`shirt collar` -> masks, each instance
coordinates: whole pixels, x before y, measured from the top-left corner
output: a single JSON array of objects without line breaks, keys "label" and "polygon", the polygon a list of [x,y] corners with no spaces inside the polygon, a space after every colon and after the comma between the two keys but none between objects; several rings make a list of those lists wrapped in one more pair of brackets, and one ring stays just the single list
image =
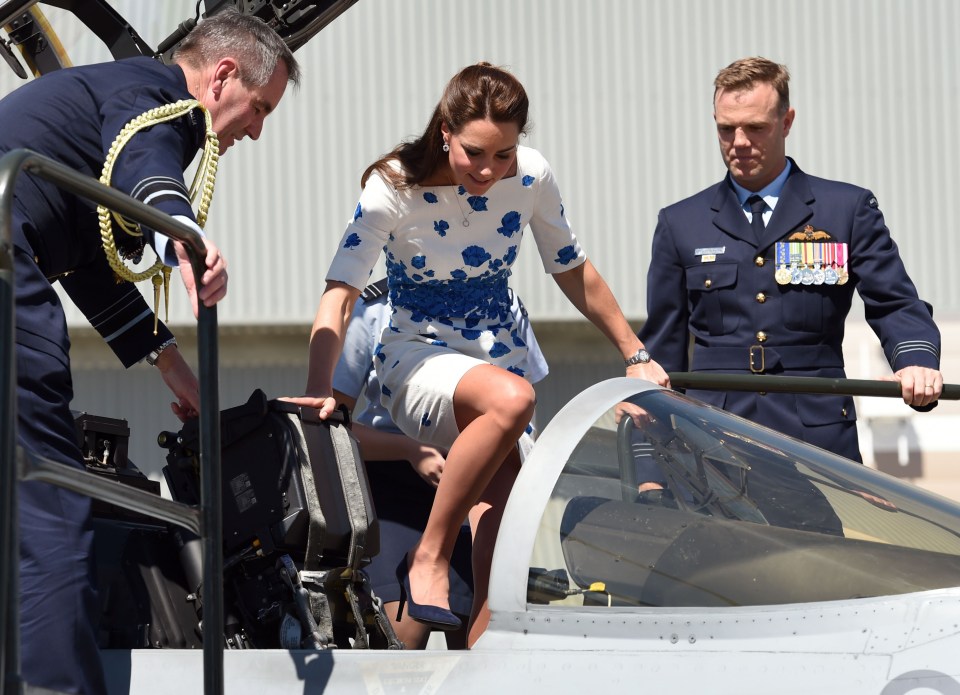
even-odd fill
[{"label": "shirt collar", "polygon": [[[756,193],[763,198],[770,210],[774,209],[787,179],[792,169],[792,163],[788,158],[786,164],[781,173],[768,185]],[[737,195],[739,203],[744,209],[749,210],[749,206],[746,205],[746,199],[755,194],[741,186],[731,177],[731,183]]]}]

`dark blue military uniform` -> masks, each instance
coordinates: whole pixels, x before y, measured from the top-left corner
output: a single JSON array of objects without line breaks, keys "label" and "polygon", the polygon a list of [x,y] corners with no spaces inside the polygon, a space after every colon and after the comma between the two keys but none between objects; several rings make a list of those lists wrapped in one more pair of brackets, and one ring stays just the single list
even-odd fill
[{"label": "dark blue military uniform", "polygon": [[[132,283],[117,282],[102,249],[95,206],[37,178],[22,174],[16,187],[13,218],[15,264],[18,443],[26,449],[75,467],[83,467],[69,405],[73,395],[69,356],[69,341],[64,314],[53,283],[57,281],[127,367],[137,362],[172,336],[162,323],[154,336],[154,315]],[[22,675],[27,683],[63,692],[104,693],[95,626],[99,606],[93,580],[89,499],[50,485],[32,482],[19,485]],[[124,125],[150,108],[191,98],[181,69],[145,57],[111,63],[60,70],[28,83],[0,101],[0,153],[26,147],[99,179],[108,148]],[[187,116],[140,131],[122,151],[113,170],[112,185],[170,214],[193,216],[182,173],[203,143],[205,128],[202,114],[196,109]],[[130,249],[130,239],[114,224],[118,247]],[[153,231],[143,230],[146,242],[153,243]]]},{"label": "dark blue military uniform", "polygon": [[[647,287],[648,320],[638,335],[666,371],[752,372],[794,376],[845,377],[842,350],[845,323],[855,288],[864,302],[866,319],[880,339],[885,354],[894,372],[910,365],[939,369],[940,339],[930,305],[920,300],[903,264],[872,192],[852,185],[808,176],[791,161],[792,168],[761,239],[757,238],[728,179],[661,211],[654,238]],[[852,397],[842,396],[690,391],[691,396],[858,461],[860,457]],[[847,245],[848,277],[844,284],[777,284],[776,243],[802,234],[806,229],[816,241]],[[691,337],[692,363],[687,354]]]}]

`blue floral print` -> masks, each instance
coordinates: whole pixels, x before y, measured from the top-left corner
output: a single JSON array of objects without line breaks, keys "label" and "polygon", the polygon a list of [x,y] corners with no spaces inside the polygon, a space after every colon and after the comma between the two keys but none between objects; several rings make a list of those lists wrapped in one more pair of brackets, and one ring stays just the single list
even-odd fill
[{"label": "blue floral print", "polygon": [[558,256],[555,261],[563,265],[567,265],[578,256],[574,245],[569,245],[562,248],[558,251]]},{"label": "blue floral print", "polygon": [[434,204],[438,203],[438,198],[434,192],[428,191],[423,193],[423,198],[427,203]]},{"label": "blue floral print", "polygon": [[478,212],[486,211],[488,198],[483,196],[470,196],[467,200],[472,210]]},{"label": "blue floral print", "polygon": [[356,221],[361,218],[362,218],[362,211],[361,204],[358,202],[354,215],[354,221]]},{"label": "blue floral print", "polygon": [[443,219],[434,222],[434,229],[440,237],[445,237],[449,228],[449,223]]},{"label": "blue floral print", "polygon": [[344,248],[353,248],[361,245],[361,239],[357,233],[351,233],[347,238],[344,243]]},{"label": "blue floral print", "polygon": [[490,260],[491,256],[483,247],[476,245],[471,245],[464,249],[461,254],[464,261],[467,265],[474,267],[478,267]]},{"label": "blue floral print", "polygon": [[437,280],[419,280],[415,277],[408,277],[402,264],[388,264],[389,298],[393,307],[407,309],[415,321],[436,321],[453,326],[455,321],[461,327],[471,331],[481,326],[485,329],[498,328],[507,322],[511,302],[507,280],[508,271],[486,277],[472,278],[456,282],[444,282]]},{"label": "blue floral print", "polygon": [[511,350],[508,346],[503,343],[498,341],[493,345],[489,351],[490,356],[495,359],[503,356],[509,353]]},{"label": "blue floral print", "polygon": [[522,179],[522,185],[525,187],[531,187],[535,179],[532,175],[525,175]]},{"label": "blue floral print", "polygon": [[515,233],[519,232],[521,227],[520,223],[521,219],[519,212],[515,211],[509,211],[501,220],[502,226],[497,229],[497,232],[508,238],[512,237]]}]

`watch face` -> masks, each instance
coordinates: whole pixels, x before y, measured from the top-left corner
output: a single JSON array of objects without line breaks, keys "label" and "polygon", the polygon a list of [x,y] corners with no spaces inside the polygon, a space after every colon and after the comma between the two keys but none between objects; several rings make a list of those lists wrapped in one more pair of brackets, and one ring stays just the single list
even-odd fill
[{"label": "watch face", "polygon": [[640,349],[637,353],[626,361],[627,366],[630,366],[638,364],[645,364],[651,362],[651,357],[649,353],[644,349]]}]

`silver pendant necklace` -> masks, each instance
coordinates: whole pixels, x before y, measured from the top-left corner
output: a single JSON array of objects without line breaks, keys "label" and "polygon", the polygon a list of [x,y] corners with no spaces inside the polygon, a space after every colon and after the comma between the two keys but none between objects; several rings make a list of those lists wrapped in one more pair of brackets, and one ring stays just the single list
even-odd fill
[{"label": "silver pendant necklace", "polygon": [[473,214],[474,210],[471,208],[469,212],[465,212],[461,202],[462,195],[460,191],[461,186],[458,185],[455,194],[459,209],[460,209],[462,220],[462,227],[469,227],[470,225],[469,216]]}]

